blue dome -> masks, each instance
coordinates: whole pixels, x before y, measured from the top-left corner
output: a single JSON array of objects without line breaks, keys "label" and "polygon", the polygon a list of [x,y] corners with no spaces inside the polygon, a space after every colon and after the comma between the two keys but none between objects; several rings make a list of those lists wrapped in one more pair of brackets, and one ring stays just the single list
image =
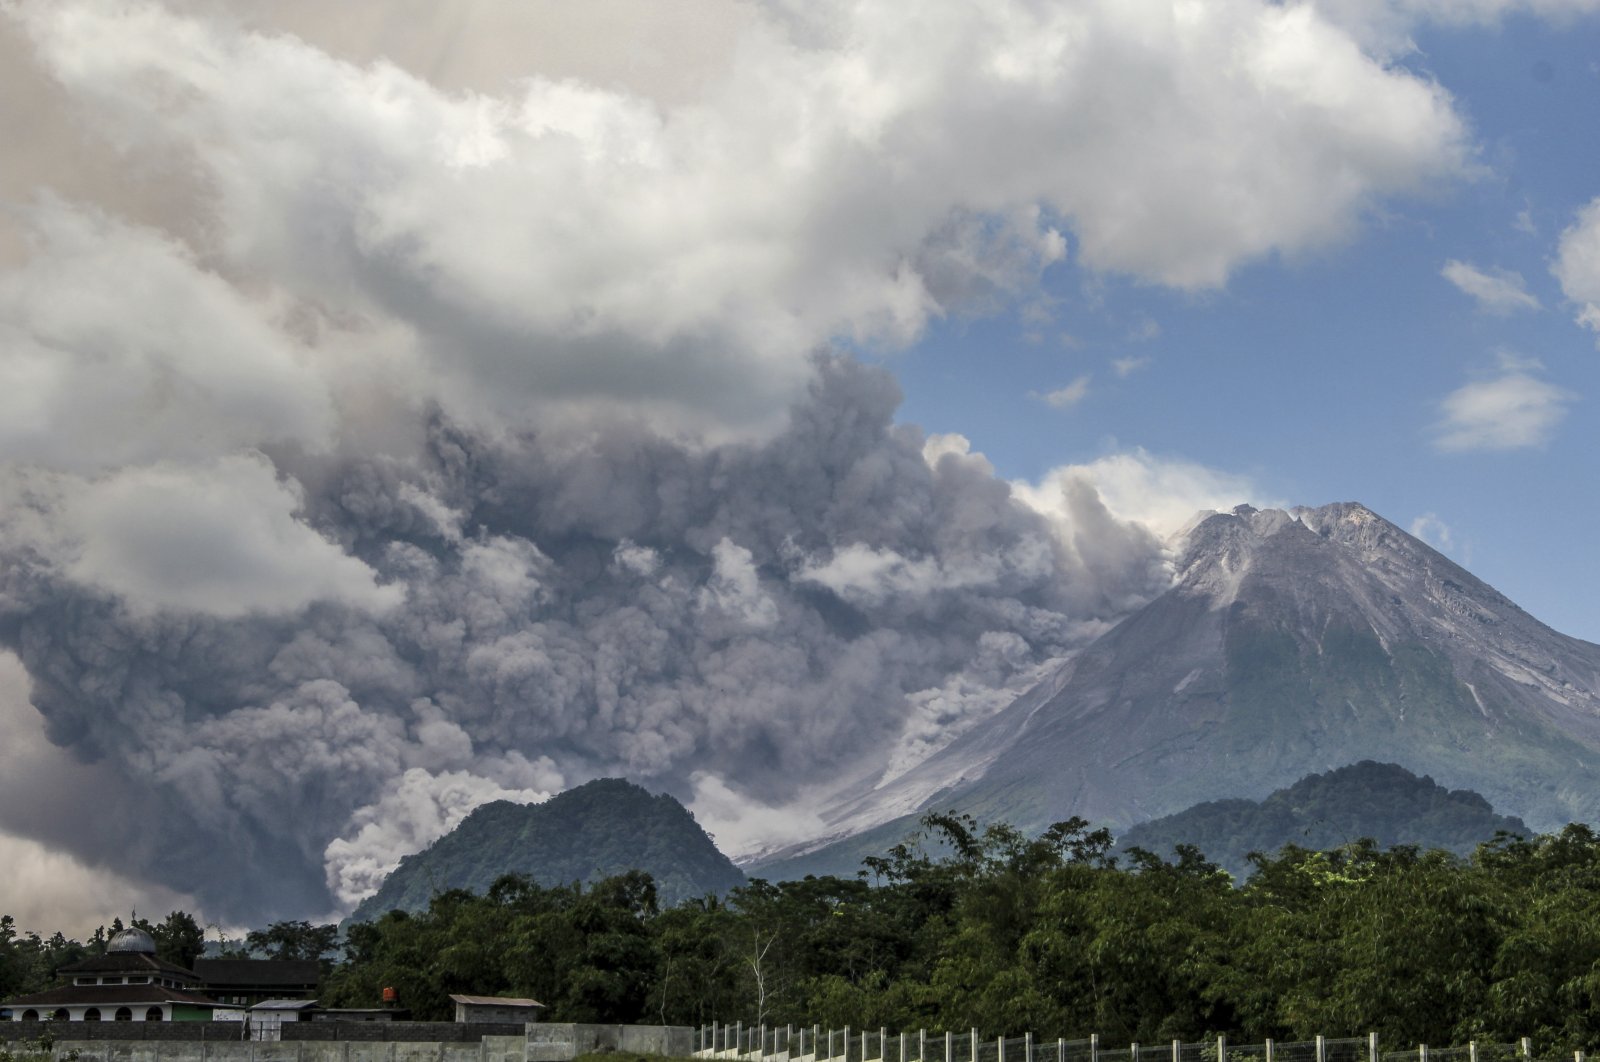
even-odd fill
[{"label": "blue dome", "polygon": [[137,928],[128,928],[115,935],[107,945],[107,953],[140,953],[154,955],[157,950],[155,942],[149,933]]}]

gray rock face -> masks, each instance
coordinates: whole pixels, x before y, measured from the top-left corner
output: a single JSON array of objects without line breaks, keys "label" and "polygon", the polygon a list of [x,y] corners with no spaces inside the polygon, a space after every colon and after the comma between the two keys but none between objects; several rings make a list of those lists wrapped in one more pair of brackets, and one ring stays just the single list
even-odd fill
[{"label": "gray rock face", "polygon": [[[1222,797],[1260,798],[1305,776],[1369,759],[1396,763],[1448,786],[1473,789],[1539,831],[1600,817],[1600,646],[1554,632],[1437,551],[1356,503],[1287,511],[1241,508],[1201,518],[1177,547],[1174,585],[1063,665],[1059,672],[978,729],[956,740],[916,772],[948,780],[920,808],[956,808],[1034,830],[1074,814],[1119,828]],[[872,797],[894,805],[893,784]]]}]

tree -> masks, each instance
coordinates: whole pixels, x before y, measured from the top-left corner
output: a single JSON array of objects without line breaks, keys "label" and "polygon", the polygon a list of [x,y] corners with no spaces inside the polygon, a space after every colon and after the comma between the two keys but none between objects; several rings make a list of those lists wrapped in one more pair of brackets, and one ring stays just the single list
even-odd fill
[{"label": "tree", "polygon": [[279,960],[316,960],[327,965],[338,946],[338,928],[336,924],[313,925],[305,921],[282,921],[271,924],[266,930],[251,931],[246,938],[246,945],[253,952],[265,953],[269,958]]},{"label": "tree", "polygon": [[204,931],[193,916],[181,911],[172,911],[159,924],[152,924],[144,919],[135,919],[134,926],[150,934],[157,947],[157,957],[187,969],[192,968],[195,961],[204,953],[205,947]]}]

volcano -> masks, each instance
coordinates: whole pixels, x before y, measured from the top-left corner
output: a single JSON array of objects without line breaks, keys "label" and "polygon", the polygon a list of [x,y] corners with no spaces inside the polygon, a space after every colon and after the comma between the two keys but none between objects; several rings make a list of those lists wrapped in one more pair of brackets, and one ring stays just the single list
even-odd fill
[{"label": "volcano", "polygon": [[899,839],[921,811],[953,809],[1035,830],[1074,814],[1118,829],[1223,797],[1258,799],[1309,774],[1368,760],[1396,763],[1451,787],[1471,789],[1540,831],[1600,817],[1600,646],[1555,632],[1433,548],[1357,503],[1308,508],[1201,514],[1175,544],[1173,585],[1068,660],[1044,682],[901,778],[853,794],[829,813],[837,829],[827,844],[788,852],[760,867],[774,877],[794,864],[861,846],[843,839],[870,830],[874,844]]}]

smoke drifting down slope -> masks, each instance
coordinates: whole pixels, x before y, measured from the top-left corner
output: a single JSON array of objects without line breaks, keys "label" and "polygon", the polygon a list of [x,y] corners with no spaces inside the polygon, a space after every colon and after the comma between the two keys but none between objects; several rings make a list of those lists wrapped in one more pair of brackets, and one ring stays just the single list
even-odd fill
[{"label": "smoke drifting down slope", "polygon": [[[1030,683],[1040,668],[1162,586],[1165,575],[1155,538],[1108,515],[1087,483],[1065,487],[1061,520],[1020,505],[982,459],[949,451],[928,462],[920,431],[891,423],[898,393],[885,373],[828,359],[784,432],[768,442],[698,449],[620,427],[584,438],[475,437],[435,418],[422,462],[280,456],[280,468],[296,473],[305,523],[372,573],[372,591],[357,600],[317,600],[296,609],[144,609],[14,549],[4,562],[5,641],[25,662],[54,740],[114,766],[140,801],[145,845],[111,850],[135,872],[188,887],[226,914],[259,917],[365,896],[398,857],[423,845],[488,798],[533,799],[585,778],[615,772],[681,792],[727,786],[769,807],[796,800],[817,783],[918,759]],[[53,838],[100,852],[111,837]]]},{"label": "smoke drifting down slope", "polygon": [[[1313,8],[1244,0],[1182,13],[1107,3],[928,9],[911,33],[897,4],[740,5],[738,37],[673,100],[529,67],[524,79],[445,87],[375,54],[345,56],[325,38],[359,6],[297,5],[305,18],[274,27],[275,4],[0,0],[0,99],[29,101],[16,152],[40,178],[0,186],[0,642],[24,663],[50,739],[89,765],[43,778],[0,777],[0,826],[115,872],[196,892],[211,918],[259,920],[354,901],[391,865],[491,798],[531,799],[597,775],[620,774],[694,799],[726,845],[807,830],[813,790],[899,773],[1031,684],[1056,658],[1163,585],[1162,557],[1150,532],[1114,518],[1077,474],[1017,493],[962,447],[892,423],[896,387],[883,373],[815,355],[837,341],[897,349],[942,317],[1023,304],[1052,319],[1040,275],[1062,261],[1185,290],[1220,287],[1243,264],[1344,240],[1372,205],[1457,173],[1471,152],[1449,96]],[[371,4],[420,39],[430,26]],[[462,35],[459,69],[486,43]],[[1235,504],[1232,488],[1187,506]]]}]

